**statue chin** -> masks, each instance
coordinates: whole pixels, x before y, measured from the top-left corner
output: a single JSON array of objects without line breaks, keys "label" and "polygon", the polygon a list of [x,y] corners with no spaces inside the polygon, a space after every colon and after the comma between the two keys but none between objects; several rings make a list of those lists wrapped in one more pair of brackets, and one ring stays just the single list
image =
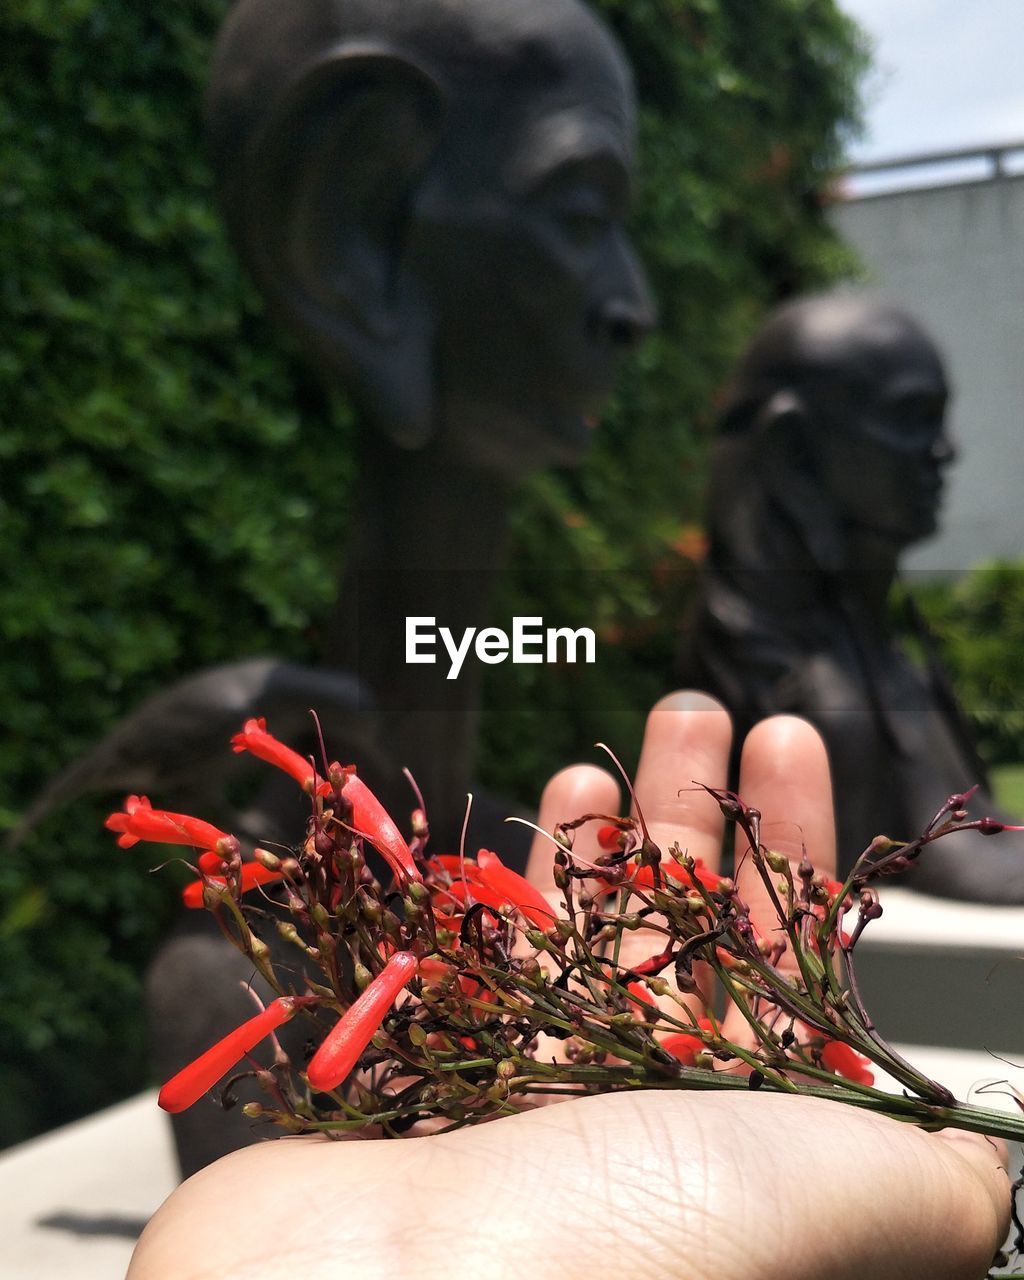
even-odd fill
[{"label": "statue chin", "polygon": [[[468,467],[503,474],[514,480],[538,468],[579,465],[591,447],[595,416],[584,411],[550,406],[539,406],[526,411],[518,411],[496,402],[452,398],[445,405],[445,440],[450,450]],[[490,424],[486,432],[481,432],[481,423]]]}]

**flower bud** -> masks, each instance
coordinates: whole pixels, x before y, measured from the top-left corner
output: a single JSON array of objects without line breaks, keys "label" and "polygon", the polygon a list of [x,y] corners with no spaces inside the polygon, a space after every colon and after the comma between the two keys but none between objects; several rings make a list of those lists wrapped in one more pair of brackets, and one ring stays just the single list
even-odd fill
[{"label": "flower bud", "polygon": [[656,865],[660,863],[662,857],[662,853],[660,847],[649,839],[645,839],[641,845],[639,855],[638,861],[640,865]]},{"label": "flower bud", "polygon": [[215,909],[221,906],[224,899],[231,896],[228,886],[222,882],[208,881],[203,885],[202,902],[203,906],[208,909]]},{"label": "flower bud", "polygon": [[373,976],[369,969],[361,963],[355,963],[353,973],[353,979],[357,989],[361,991],[366,989],[373,980]]},{"label": "flower bud", "polygon": [[361,916],[372,924],[380,924],[383,916],[383,909],[380,903],[376,901],[361,888],[357,894],[357,902]]},{"label": "flower bud", "polygon": [[304,948],[305,945],[295,926],[292,922],[278,920],[276,926],[280,937],[287,942]]},{"label": "flower bud", "polygon": [[270,871],[276,872],[280,870],[282,865],[282,861],[278,856],[263,848],[258,847],[254,849],[254,860]]},{"label": "flower bud", "polygon": [[764,855],[765,861],[770,869],[777,874],[784,874],[788,867],[788,860],[782,852],[774,850],[767,850]]},{"label": "flower bud", "polygon": [[335,849],[335,837],[322,828],[316,831],[310,843],[312,852],[322,858],[329,858]]}]

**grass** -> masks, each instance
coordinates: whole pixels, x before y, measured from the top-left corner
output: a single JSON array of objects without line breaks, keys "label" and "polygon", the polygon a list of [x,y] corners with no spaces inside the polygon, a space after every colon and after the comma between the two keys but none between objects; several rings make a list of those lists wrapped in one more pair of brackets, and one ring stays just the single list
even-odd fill
[{"label": "grass", "polygon": [[1024,820],[1024,764],[994,766],[991,775],[994,796],[1000,807]]}]

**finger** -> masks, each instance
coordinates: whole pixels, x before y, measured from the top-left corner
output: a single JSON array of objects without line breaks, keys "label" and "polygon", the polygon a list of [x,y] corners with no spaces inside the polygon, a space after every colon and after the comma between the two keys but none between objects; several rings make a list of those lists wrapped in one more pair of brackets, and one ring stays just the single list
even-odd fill
[{"label": "finger", "polygon": [[[721,788],[726,782],[732,733],[729,715],[715,699],[697,691],[678,691],[660,700],[648,715],[635,784],[636,808],[642,813],[649,835],[667,857],[675,844],[714,870],[719,866],[724,821],[717,804],[697,783]],[[642,963],[665,948],[665,936],[651,929],[641,929],[622,936],[618,961],[625,969]],[[706,998],[712,984],[705,965],[694,965],[694,977]],[[679,1018],[680,1012],[667,996],[655,1002],[665,1011]],[[686,1006],[699,1017],[703,1012],[704,998],[693,997]],[[660,923],[662,917],[652,917],[650,924]]]},{"label": "finger", "polygon": [[678,691],[660,700],[648,716],[635,784],[637,804],[644,817],[651,838],[666,853],[675,842],[692,856],[702,858],[711,869],[718,869],[724,820],[716,802],[694,783],[717,787],[725,787],[731,741],[731,722],[725,709],[709,695],[694,691]]},{"label": "finger", "polygon": [[[830,774],[826,750],[819,734],[808,722],[793,716],[779,716],[758,723],[744,741],[738,791],[745,803],[761,812],[761,840],[768,848],[786,854],[799,889],[796,868],[805,853],[817,870],[831,877],[835,868],[835,838]],[[751,919],[759,934],[773,941],[781,939],[781,924],[768,889],[748,853],[745,836],[736,830],[736,878],[739,897],[750,907]],[[783,972],[794,972],[797,962],[788,948],[778,963]],[[770,883],[777,884],[783,877],[769,872]]]},{"label": "finger", "polygon": [[[574,820],[588,813],[616,815],[620,812],[620,789],[614,778],[604,770],[592,765],[575,765],[562,770],[550,779],[542,794],[537,825],[545,832],[551,833],[557,824]],[[527,878],[545,893],[552,890],[552,859],[556,848],[550,839],[537,833],[532,844],[526,870]],[[573,838],[573,852],[582,859],[591,860],[601,851],[596,838],[600,823],[594,822],[579,828]]]}]

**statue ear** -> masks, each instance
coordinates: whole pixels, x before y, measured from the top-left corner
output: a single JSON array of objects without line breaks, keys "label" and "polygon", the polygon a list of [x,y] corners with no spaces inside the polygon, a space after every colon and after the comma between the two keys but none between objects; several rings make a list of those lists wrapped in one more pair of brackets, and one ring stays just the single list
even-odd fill
[{"label": "statue ear", "polygon": [[295,333],[316,363],[339,375],[361,407],[394,442],[409,447],[423,446],[433,430],[433,308],[402,264],[412,200],[441,134],[446,99],[436,80],[404,53],[383,46],[348,43],[303,68],[274,107],[247,152],[240,216],[249,263],[279,318]]},{"label": "statue ear", "polygon": [[815,429],[800,395],[795,390],[777,390],[761,408],[752,425],[758,440],[758,458],[766,487],[773,501],[796,531],[817,567],[826,573],[837,573],[845,563],[844,539],[835,504],[825,489],[811,435]]}]

